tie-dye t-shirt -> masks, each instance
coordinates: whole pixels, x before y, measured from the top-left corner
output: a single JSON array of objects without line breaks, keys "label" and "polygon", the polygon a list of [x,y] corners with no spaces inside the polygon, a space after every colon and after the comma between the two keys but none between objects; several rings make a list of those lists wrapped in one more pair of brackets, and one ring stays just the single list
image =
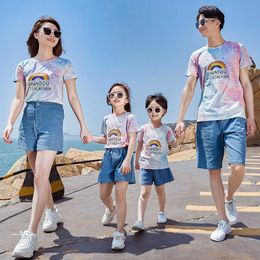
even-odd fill
[{"label": "tie-dye t-shirt", "polygon": [[245,118],[245,109],[243,93],[243,89],[239,79],[240,69],[248,67],[251,65],[251,61],[246,49],[242,44],[228,41],[216,48],[211,48],[205,46],[193,52],[190,58],[187,72],[187,76],[195,76],[199,78],[202,91],[198,111],[198,121],[224,120],[236,117],[241,117]]},{"label": "tie-dye t-shirt", "polygon": [[164,124],[160,128],[155,128],[150,124],[146,124],[141,126],[137,139],[139,141],[143,140],[143,144],[139,164],[140,162],[140,168],[147,169],[165,169],[169,167],[167,157],[169,151],[168,144],[174,141],[175,138],[172,129],[168,126]]},{"label": "tie-dye t-shirt", "polygon": [[106,136],[106,143],[105,148],[117,148],[124,147],[128,146],[129,142],[128,138],[127,133],[136,132],[138,131],[138,125],[137,120],[135,116],[129,112],[127,112],[119,116],[117,116],[113,113],[106,116],[103,120],[101,129],[101,133],[105,136]]},{"label": "tie-dye t-shirt", "polygon": [[54,102],[54,103],[63,104],[63,86],[65,81],[70,79],[77,78],[72,65],[70,61],[66,59],[58,57],[54,58],[46,61],[42,61],[32,58],[25,60],[19,63],[16,68],[16,74],[15,72],[14,82],[20,80],[24,80],[26,84],[25,95],[25,102],[35,101]]}]

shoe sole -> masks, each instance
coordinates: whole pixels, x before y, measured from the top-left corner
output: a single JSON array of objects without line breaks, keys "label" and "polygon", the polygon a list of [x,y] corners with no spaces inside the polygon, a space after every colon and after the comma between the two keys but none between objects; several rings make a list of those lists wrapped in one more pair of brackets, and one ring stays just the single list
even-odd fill
[{"label": "shoe sole", "polygon": [[145,229],[146,228],[141,228],[134,226],[133,225],[132,230],[137,231],[144,231]]},{"label": "shoe sole", "polygon": [[34,252],[37,252],[38,251],[40,247],[38,246],[33,252],[33,253],[29,255],[30,254],[23,254],[22,252],[20,253],[12,254],[12,257],[19,258],[32,258],[34,254]]},{"label": "shoe sole", "polygon": [[115,251],[120,251],[125,249],[125,245],[123,248],[116,247],[114,248],[110,248]]}]

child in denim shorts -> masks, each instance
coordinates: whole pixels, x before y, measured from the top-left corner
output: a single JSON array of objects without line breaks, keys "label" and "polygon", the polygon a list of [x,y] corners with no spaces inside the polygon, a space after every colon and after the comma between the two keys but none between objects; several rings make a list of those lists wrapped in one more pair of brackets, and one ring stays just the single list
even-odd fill
[{"label": "child in denim shorts", "polygon": [[[105,151],[99,176],[98,181],[100,184],[100,197],[106,208],[105,212],[102,219],[102,224],[106,225],[111,223],[115,215],[117,215],[117,229],[113,236],[112,249],[115,250],[121,250],[125,248],[125,232],[124,228],[127,208],[126,201],[126,195],[128,184],[132,184],[135,183],[135,176],[132,156],[135,147],[136,137],[136,133],[138,130],[138,126],[136,118],[131,112],[130,99],[130,88],[124,83],[114,83],[108,92],[107,97],[107,104],[112,105],[112,113],[104,117],[101,131],[103,136],[99,137],[93,136],[92,141],[105,144]],[[115,186],[116,205],[113,201],[111,194],[114,184]]]},{"label": "child in denim shorts", "polygon": [[157,219],[157,223],[166,223],[167,221],[164,211],[166,201],[165,188],[165,184],[174,180],[174,178],[168,164],[167,155],[169,151],[168,145],[173,143],[175,138],[171,128],[161,122],[162,117],[166,114],[168,105],[167,104],[167,99],[161,94],[155,94],[147,97],[145,106],[147,110],[150,119],[150,123],[141,126],[137,139],[138,141],[135,164],[136,169],[140,169],[140,175],[141,191],[138,203],[138,218],[132,228],[137,231],[144,230],[144,216],[148,200],[151,192],[152,185],[154,182],[159,205],[159,211]]}]

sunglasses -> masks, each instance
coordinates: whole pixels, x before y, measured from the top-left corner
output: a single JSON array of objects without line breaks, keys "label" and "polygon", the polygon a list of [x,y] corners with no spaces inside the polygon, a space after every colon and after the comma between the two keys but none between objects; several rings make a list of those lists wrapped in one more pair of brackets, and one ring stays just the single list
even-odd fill
[{"label": "sunglasses", "polygon": [[61,36],[61,32],[57,30],[51,30],[51,29],[47,27],[43,27],[43,31],[45,35],[50,35],[53,31],[53,33],[56,38],[60,38]]},{"label": "sunglasses", "polygon": [[116,97],[120,99],[123,98],[124,94],[123,92],[114,92],[112,93],[108,93],[107,97],[110,99],[112,99]]},{"label": "sunglasses", "polygon": [[161,112],[161,108],[157,107],[153,108],[147,108],[147,111],[149,114],[153,112],[154,110],[156,113],[160,113]]},{"label": "sunglasses", "polygon": [[202,28],[207,22],[208,21],[210,20],[211,21],[217,20],[213,18],[212,19],[210,18],[203,18],[199,20],[195,23],[196,28],[198,29],[201,24]]}]

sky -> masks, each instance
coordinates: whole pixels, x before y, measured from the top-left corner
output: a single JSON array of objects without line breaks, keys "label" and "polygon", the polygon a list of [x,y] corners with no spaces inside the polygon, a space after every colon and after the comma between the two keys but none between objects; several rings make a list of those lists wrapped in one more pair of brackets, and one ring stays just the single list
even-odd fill
[{"label": "sky", "polygon": [[[104,116],[110,113],[111,109],[106,103],[106,95],[109,88],[114,82],[126,82],[132,90],[132,104],[133,112],[137,117],[140,125],[148,122],[148,117],[144,107],[145,100],[148,95],[161,91],[168,99],[168,111],[164,119],[165,123],[176,122],[178,114],[181,94],[186,81],[185,75],[190,54],[195,50],[206,44],[206,39],[201,37],[194,25],[197,11],[202,5],[216,5],[225,13],[225,24],[222,33],[225,40],[238,41],[245,45],[250,55],[260,68],[260,28],[259,24],[260,10],[260,1],[224,0],[213,1],[185,0],[180,1],[170,0],[50,0],[41,1],[29,0],[0,0],[0,6],[1,13],[0,20],[1,29],[0,48],[1,87],[0,104],[0,127],[1,133],[5,127],[10,109],[11,102],[15,94],[15,85],[12,81],[16,65],[21,61],[28,58],[26,41],[36,20],[41,16],[46,15],[54,17],[61,24],[63,46],[65,51],[62,57],[69,59],[73,64],[78,77],[77,82],[77,91],[88,127],[93,134],[100,134],[101,122]],[[78,123],[68,103],[65,90],[64,101],[65,116],[64,131],[71,134],[79,134],[79,128]],[[186,119],[195,120],[200,93],[200,87],[198,83],[194,98],[186,115]],[[14,129],[13,138],[17,135],[21,116],[17,119]]]}]

